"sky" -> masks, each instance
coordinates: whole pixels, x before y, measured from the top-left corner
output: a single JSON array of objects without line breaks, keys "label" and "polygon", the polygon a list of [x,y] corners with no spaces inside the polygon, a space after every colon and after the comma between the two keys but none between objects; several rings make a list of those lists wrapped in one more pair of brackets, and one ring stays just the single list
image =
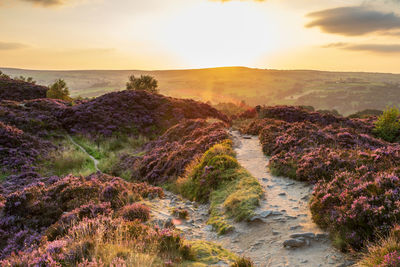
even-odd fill
[{"label": "sky", "polygon": [[215,0],[0,0],[0,67],[39,69],[132,69],[150,70],[200,68],[230,66],[242,66],[273,69],[309,69],[339,71],[359,71],[400,73],[400,0]]}]

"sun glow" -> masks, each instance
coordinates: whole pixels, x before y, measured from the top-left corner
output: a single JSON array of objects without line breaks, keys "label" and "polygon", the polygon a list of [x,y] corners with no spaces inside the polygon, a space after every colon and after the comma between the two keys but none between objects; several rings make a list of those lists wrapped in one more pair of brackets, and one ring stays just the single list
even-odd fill
[{"label": "sun glow", "polygon": [[262,57],[269,53],[279,50],[281,45],[285,42],[285,36],[278,30],[277,23],[279,19],[270,9],[266,11],[260,3],[248,2],[234,1],[225,3],[209,2],[203,2],[196,5],[182,13],[178,14],[162,28],[163,39],[164,45],[176,55],[183,63],[198,67],[245,65],[249,65],[253,64]]}]

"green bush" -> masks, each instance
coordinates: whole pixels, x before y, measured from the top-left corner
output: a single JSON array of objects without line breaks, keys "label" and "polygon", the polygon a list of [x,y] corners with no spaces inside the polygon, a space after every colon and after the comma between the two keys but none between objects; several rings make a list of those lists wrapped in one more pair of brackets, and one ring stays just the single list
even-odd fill
[{"label": "green bush", "polygon": [[378,137],[390,142],[396,141],[395,140],[398,135],[400,128],[400,123],[398,118],[400,114],[400,112],[397,108],[393,106],[394,107],[389,107],[385,110],[381,116],[380,115],[375,123],[374,133],[378,136]]},{"label": "green bush", "polygon": [[127,90],[140,90],[147,91],[151,93],[158,93],[158,81],[151,76],[147,75],[141,75],[140,78],[136,78],[133,74],[129,78],[129,82],[127,82],[126,87]]},{"label": "green bush", "polygon": [[47,91],[46,96],[48,98],[59,99],[63,100],[70,101],[71,99],[69,95],[69,90],[65,81],[61,79],[58,79],[53,85],[49,86],[49,90]]}]

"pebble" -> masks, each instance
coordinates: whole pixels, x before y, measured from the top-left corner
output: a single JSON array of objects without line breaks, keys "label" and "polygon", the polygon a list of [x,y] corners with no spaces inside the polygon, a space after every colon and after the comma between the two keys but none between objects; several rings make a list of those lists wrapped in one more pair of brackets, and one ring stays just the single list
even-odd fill
[{"label": "pebble", "polygon": [[307,245],[307,244],[306,240],[301,238],[296,238],[298,239],[289,239],[284,241],[283,244],[284,247],[290,247],[297,248],[302,247],[306,245]]},{"label": "pebble", "polygon": [[287,194],[284,192],[280,193],[279,192],[279,196],[285,196]]},{"label": "pebble", "polygon": [[295,238],[293,239],[300,238],[304,238],[313,239],[315,238],[315,234],[310,232],[305,232],[307,233],[298,233],[292,234],[291,233],[290,238]]}]

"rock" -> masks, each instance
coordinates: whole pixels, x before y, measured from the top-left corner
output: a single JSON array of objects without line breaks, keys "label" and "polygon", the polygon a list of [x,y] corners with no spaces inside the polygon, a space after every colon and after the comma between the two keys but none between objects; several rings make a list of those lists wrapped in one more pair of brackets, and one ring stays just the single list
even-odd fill
[{"label": "rock", "polygon": [[287,194],[284,192],[280,193],[279,192],[279,196],[285,196]]},{"label": "rock", "polygon": [[279,235],[281,233],[277,231],[272,231],[272,234],[275,235]]},{"label": "rock", "polygon": [[295,219],[298,217],[294,216],[286,215],[286,218],[289,219]]},{"label": "rock", "polygon": [[282,213],[278,211],[274,211],[273,210],[272,215],[282,215]]},{"label": "rock", "polygon": [[286,186],[290,186],[296,184],[294,182],[290,182],[286,184]]},{"label": "rock", "polygon": [[268,178],[262,178],[263,181],[268,181]]},{"label": "rock", "polygon": [[275,186],[271,185],[267,185],[268,188],[273,188]]},{"label": "rock", "polygon": [[204,227],[204,230],[207,231],[212,231],[213,227],[210,225],[208,225]]},{"label": "rock", "polygon": [[257,216],[253,216],[253,217],[249,219],[249,222],[264,222],[262,217],[259,215],[255,215]]},{"label": "rock", "polygon": [[310,232],[305,232],[307,233],[298,233],[292,234],[291,233],[290,238],[294,238],[294,239],[298,238],[313,239],[315,238],[315,234]]},{"label": "rock", "polygon": [[244,137],[243,135],[243,139],[251,139],[251,136],[249,136],[245,135]]},{"label": "rock", "polygon": [[260,217],[265,218],[272,214],[273,214],[273,212],[269,210],[265,211],[264,211],[259,214]]},{"label": "rock", "polygon": [[306,239],[299,238],[295,238],[293,239],[289,239],[284,241],[283,244],[284,247],[290,247],[297,248],[302,247],[308,244],[307,243],[305,240]]},{"label": "rock", "polygon": [[329,235],[328,237],[328,234],[324,233],[320,233],[316,234],[315,238],[319,240],[324,239],[328,239]]},{"label": "rock", "polygon": [[288,229],[293,230],[295,230],[303,227],[300,225],[294,225],[296,226],[292,226]]}]

